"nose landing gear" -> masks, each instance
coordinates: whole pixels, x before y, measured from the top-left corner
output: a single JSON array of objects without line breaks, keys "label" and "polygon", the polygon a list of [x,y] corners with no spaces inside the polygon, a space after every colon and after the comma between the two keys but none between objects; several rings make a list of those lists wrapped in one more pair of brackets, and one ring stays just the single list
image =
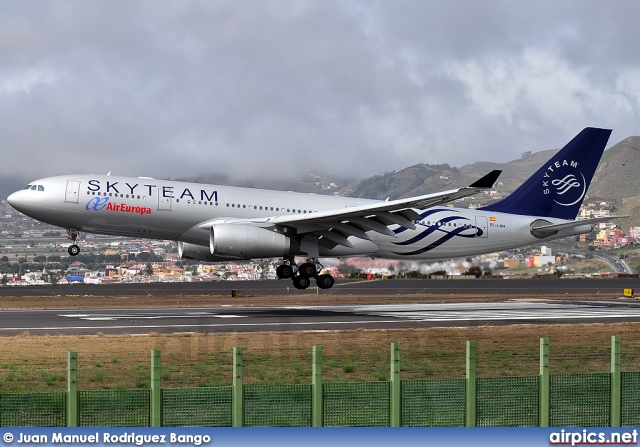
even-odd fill
[{"label": "nose landing gear", "polygon": [[76,242],[79,233],[78,231],[73,229],[69,229],[68,231],[68,235],[71,240],[72,240],[73,244],[69,246],[68,251],[69,255],[73,256],[77,256],[80,252],[80,249]]}]

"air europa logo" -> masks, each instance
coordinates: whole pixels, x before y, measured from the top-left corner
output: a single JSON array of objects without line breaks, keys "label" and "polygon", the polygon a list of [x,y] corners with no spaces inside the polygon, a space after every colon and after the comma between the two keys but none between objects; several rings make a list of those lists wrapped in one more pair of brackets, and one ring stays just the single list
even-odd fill
[{"label": "air europa logo", "polygon": [[92,209],[95,211],[99,211],[105,208],[109,202],[109,198],[107,197],[102,198],[98,197],[93,197],[86,205],[86,210],[88,210]]},{"label": "air europa logo", "polygon": [[90,200],[86,205],[86,210],[100,211],[104,209],[108,211],[127,213],[133,213],[141,215],[151,214],[152,212],[151,208],[146,207],[134,206],[123,204],[119,204],[110,202],[108,197],[101,198],[95,197]]},{"label": "air europa logo", "polygon": [[583,174],[579,170],[579,163],[574,161],[567,161],[566,159],[561,161],[556,161],[545,170],[542,181],[543,190],[543,194],[552,196],[553,201],[557,204],[563,206],[571,206],[580,202],[583,198],[586,192],[586,180]]}]

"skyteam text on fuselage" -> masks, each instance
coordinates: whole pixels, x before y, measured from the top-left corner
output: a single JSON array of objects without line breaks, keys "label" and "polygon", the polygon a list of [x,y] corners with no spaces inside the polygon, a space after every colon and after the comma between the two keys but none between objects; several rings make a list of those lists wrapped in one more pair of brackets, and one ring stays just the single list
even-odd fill
[{"label": "skyteam text on fuselage", "polygon": [[[181,258],[213,262],[278,257],[284,260],[277,270],[279,279],[292,278],[295,288],[308,288],[312,277],[320,288],[331,288],[335,282],[332,276],[322,272],[321,257],[367,256],[377,258],[408,260],[437,260],[474,255],[519,247],[542,241],[590,232],[593,224],[602,218],[574,221],[611,133],[608,129],[585,128],[515,191],[502,200],[480,209],[450,208],[444,204],[492,188],[501,171],[493,171],[467,187],[405,199],[384,201],[158,180],[146,177],[132,178],[107,175],[67,175],[37,180],[9,196],[8,201],[17,210],[40,221],[67,229],[73,244],[68,248],[71,256],[80,252],[76,239],[80,231],[121,236],[176,240]],[[294,257],[305,257],[304,263],[297,264]]]}]

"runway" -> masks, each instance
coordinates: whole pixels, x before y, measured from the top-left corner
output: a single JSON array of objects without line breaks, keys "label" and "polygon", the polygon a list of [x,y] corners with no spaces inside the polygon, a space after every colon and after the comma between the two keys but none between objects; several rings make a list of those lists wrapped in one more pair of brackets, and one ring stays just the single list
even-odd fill
[{"label": "runway", "polygon": [[7,336],[28,332],[32,334],[131,334],[196,332],[203,333],[227,332],[314,331],[366,329],[424,328],[433,327],[467,327],[493,325],[572,323],[599,323],[640,321],[640,302],[632,299],[601,301],[512,301],[488,303],[408,304],[392,305],[323,306],[239,307],[136,309],[66,310],[17,310],[0,312],[0,335]]}]

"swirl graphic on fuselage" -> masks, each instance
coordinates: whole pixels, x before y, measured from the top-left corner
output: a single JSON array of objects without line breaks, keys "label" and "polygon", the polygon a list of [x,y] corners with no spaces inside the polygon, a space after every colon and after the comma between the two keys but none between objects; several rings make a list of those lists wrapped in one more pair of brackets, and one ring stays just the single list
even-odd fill
[{"label": "swirl graphic on fuselage", "polygon": [[[438,239],[419,249],[408,252],[393,252],[394,254],[408,256],[421,254],[432,250],[440,246],[455,237],[472,238],[483,236],[483,230],[472,224],[469,218],[461,216],[448,216],[428,224],[425,229],[415,236],[405,241],[397,242],[392,243],[399,246],[411,246],[438,232],[443,233]],[[441,212],[447,212],[451,214],[452,210],[430,210],[420,214],[422,218]],[[406,228],[402,227],[394,231],[398,234],[407,230]],[[421,220],[417,225],[424,225]],[[453,228],[450,227],[453,222]]]}]

